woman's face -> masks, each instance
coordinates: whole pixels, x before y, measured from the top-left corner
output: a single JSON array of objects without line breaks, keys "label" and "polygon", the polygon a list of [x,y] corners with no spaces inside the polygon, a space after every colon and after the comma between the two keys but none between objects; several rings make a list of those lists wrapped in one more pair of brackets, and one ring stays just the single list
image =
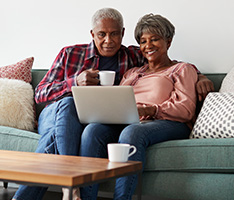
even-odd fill
[{"label": "woman's face", "polygon": [[167,57],[167,53],[169,46],[170,48],[171,41],[167,41],[163,39],[163,38],[156,34],[150,33],[143,33],[140,39],[140,50],[142,51],[143,55],[149,62],[153,62],[156,63],[161,61],[162,59]]}]

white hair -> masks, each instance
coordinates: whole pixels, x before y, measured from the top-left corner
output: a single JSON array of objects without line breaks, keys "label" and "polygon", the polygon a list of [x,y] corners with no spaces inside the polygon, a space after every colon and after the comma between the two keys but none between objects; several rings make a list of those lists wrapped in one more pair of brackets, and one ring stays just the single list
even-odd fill
[{"label": "white hair", "polygon": [[103,8],[99,10],[95,12],[95,13],[92,18],[92,29],[94,29],[99,21],[103,19],[105,19],[109,18],[114,20],[119,23],[121,30],[123,27],[123,18],[120,12],[115,9],[111,8]]},{"label": "white hair", "polygon": [[167,19],[166,18],[161,16],[162,15],[155,15],[151,13],[152,14],[147,14],[142,17],[138,22],[135,28],[135,38],[139,45],[140,43],[140,39],[143,33],[146,32],[150,33],[154,33],[166,40],[172,40],[175,33],[175,28],[173,24]]}]

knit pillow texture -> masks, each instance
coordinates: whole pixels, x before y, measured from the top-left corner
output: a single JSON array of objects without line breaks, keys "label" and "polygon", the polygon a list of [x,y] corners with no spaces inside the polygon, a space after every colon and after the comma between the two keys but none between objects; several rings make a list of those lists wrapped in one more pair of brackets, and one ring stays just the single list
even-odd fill
[{"label": "knit pillow texture", "polygon": [[219,92],[225,92],[234,93],[234,66],[227,74],[224,78],[221,85]]},{"label": "knit pillow texture", "polygon": [[213,92],[208,94],[204,102],[200,112],[190,135],[190,138],[230,138],[234,137],[234,93],[223,93]]},{"label": "knit pillow texture", "polygon": [[20,61],[14,64],[9,65],[0,67],[0,78],[4,78],[13,79],[22,80],[29,83],[32,81],[31,71],[34,59],[34,57],[30,57]]}]

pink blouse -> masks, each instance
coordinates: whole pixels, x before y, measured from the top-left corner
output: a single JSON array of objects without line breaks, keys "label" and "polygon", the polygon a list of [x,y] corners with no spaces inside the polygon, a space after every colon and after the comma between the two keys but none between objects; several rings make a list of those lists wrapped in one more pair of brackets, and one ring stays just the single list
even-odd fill
[{"label": "pink blouse", "polygon": [[142,104],[147,104],[158,107],[158,111],[154,119],[160,119],[177,121],[182,122],[188,122],[192,120],[195,115],[196,103],[196,94],[195,85],[198,79],[197,71],[194,66],[188,63],[179,62],[167,69],[154,73],[144,73],[148,68],[148,64],[140,68],[136,67],[129,70],[125,73],[120,85],[129,85],[133,86],[136,102]]}]

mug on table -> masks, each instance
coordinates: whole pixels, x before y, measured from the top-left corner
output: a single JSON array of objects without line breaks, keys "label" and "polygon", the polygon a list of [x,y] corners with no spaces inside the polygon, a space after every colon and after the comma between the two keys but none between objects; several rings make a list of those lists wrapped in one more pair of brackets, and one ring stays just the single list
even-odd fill
[{"label": "mug on table", "polygon": [[[115,143],[109,143],[108,146],[108,157],[110,162],[127,162],[129,157],[136,153],[137,150],[135,146],[129,144]],[[132,150],[131,152],[129,151]]]}]

